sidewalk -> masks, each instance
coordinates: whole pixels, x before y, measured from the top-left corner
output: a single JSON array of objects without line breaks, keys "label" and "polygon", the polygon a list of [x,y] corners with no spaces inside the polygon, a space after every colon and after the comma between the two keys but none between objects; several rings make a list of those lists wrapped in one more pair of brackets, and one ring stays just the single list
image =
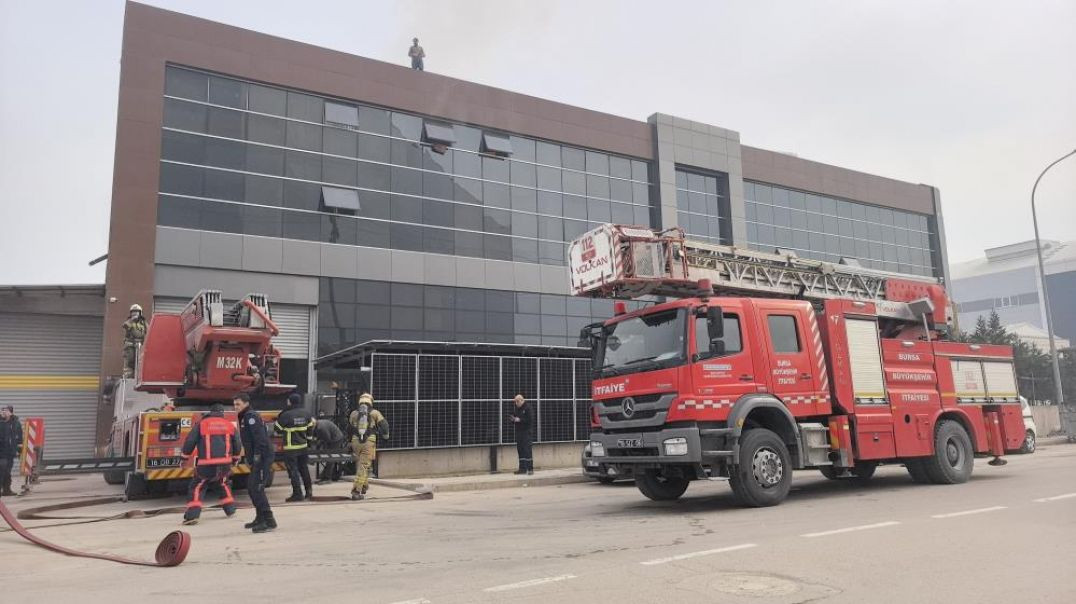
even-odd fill
[{"label": "sidewalk", "polygon": [[578,467],[535,470],[534,475],[516,475],[510,472],[503,472],[495,474],[479,474],[407,479],[371,479],[372,483],[414,490],[425,487],[434,492],[451,492],[485,490],[506,488],[547,486],[583,482],[588,480]]}]

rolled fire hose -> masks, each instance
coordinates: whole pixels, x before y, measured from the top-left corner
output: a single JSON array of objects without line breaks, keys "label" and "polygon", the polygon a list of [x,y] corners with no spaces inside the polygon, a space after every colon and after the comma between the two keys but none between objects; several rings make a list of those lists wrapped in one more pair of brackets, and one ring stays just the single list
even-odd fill
[{"label": "rolled fire hose", "polygon": [[97,559],[132,565],[159,567],[166,567],[177,566],[183,562],[189,550],[191,542],[191,537],[188,533],[181,531],[174,531],[168,534],[159,544],[155,553],[155,562],[150,562],[130,559],[119,556],[77,551],[52,543],[32,534],[18,521],[13,513],[0,500],[0,515],[17,534],[36,545],[55,552],[70,556]]}]

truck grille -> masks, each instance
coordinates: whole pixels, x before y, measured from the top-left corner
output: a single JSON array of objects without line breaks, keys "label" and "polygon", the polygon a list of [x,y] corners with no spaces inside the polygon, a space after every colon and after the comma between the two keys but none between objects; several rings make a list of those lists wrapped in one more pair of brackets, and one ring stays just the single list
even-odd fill
[{"label": "truck grille", "polygon": [[[603,429],[609,430],[658,426],[663,425],[670,405],[676,394],[670,393],[665,394],[656,394],[605,400],[596,402],[596,408]],[[625,402],[628,398],[632,398],[631,413],[625,413]]]}]

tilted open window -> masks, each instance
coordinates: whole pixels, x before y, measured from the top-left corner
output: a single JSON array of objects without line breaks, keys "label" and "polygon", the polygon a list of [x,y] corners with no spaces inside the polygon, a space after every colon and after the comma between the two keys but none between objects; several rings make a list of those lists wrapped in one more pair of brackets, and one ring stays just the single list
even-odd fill
[{"label": "tilted open window", "polygon": [[501,157],[507,157],[513,154],[513,150],[510,139],[507,135],[487,132],[484,132],[482,142],[482,152]]},{"label": "tilted open window", "polygon": [[330,210],[335,210],[354,214],[360,210],[360,204],[358,195],[358,191],[354,190],[323,186],[321,194],[321,202],[324,208]]},{"label": "tilted open window", "polygon": [[426,120],[424,123],[424,140],[432,144],[439,144],[449,146],[455,144],[457,140],[453,126],[450,124]]}]

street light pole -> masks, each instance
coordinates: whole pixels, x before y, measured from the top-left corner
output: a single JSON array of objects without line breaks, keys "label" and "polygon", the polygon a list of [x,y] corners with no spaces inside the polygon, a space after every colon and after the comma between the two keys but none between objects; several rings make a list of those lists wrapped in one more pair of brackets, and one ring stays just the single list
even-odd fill
[{"label": "street light pole", "polygon": [[1058,358],[1052,325],[1052,318],[1047,287],[1046,278],[1035,205],[1035,194],[1039,183],[1048,170],[1062,161],[1076,154],[1076,148],[1051,163],[1041,172],[1034,184],[1031,195],[1031,204],[1039,271],[1040,284],[1042,292],[1045,314],[1047,335],[1049,339],[1049,344],[1055,390],[1059,413],[1063,417],[1064,400]]}]

